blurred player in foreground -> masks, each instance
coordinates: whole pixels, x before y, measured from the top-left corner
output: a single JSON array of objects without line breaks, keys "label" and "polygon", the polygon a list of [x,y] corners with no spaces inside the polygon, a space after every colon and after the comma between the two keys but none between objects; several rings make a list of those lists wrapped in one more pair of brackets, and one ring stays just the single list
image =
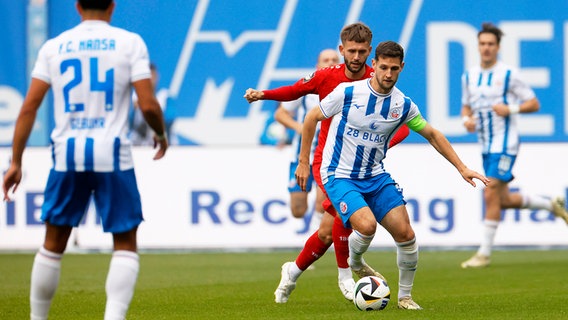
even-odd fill
[{"label": "blurred player in foreground", "polygon": [[354,270],[362,267],[364,254],[373,240],[378,222],[392,235],[397,247],[397,262],[399,273],[398,307],[402,309],[418,310],[422,308],[412,299],[411,292],[418,261],[418,245],[410,222],[401,190],[384,168],[382,161],[385,157],[390,141],[399,127],[406,123],[409,128],[421,135],[454,166],[468,183],[475,186],[474,177],[487,184],[488,179],[465,166],[443,134],[434,128],[423,119],[417,106],[395,86],[404,65],[404,52],[401,46],[391,40],[378,44],[372,64],[376,74],[370,79],[341,84],[322,100],[319,108],[313,108],[306,116],[303,128],[301,150],[296,175],[299,185],[304,189],[309,175],[309,151],[318,121],[332,118],[323,154],[321,174],[325,189],[334,206],[338,209],[344,224],[354,229],[349,238],[349,264]]},{"label": "blurred player in foreground", "polygon": [[[291,85],[269,90],[260,91],[248,88],[244,97],[250,102],[261,100],[267,100],[289,101],[297,99],[308,94],[318,94],[320,101],[324,98],[339,84],[345,82],[350,82],[371,77],[373,69],[365,63],[371,51],[372,32],[365,23],[357,22],[344,27],[340,34],[341,43],[339,50],[344,59],[344,63],[330,67],[320,69]],[[338,266],[338,283],[340,290],[346,299],[352,300],[354,284],[352,270],[360,277],[372,275],[384,278],[381,274],[372,269],[364,262],[355,269],[350,268],[347,262],[349,254],[348,240],[351,230],[345,227],[337,216],[336,211],[326,195],[323,205],[325,213],[319,228],[306,242],[303,249],[294,262],[287,262],[283,264],[281,271],[281,280],[275,292],[275,302],[280,303],[287,303],[290,293],[296,288],[296,281],[302,273],[306,269],[323,255],[333,242]],[[321,158],[331,120],[322,121],[318,140],[318,144],[313,156],[312,171],[315,180],[321,190],[325,192],[320,174]],[[409,134],[408,127],[404,125],[398,131],[396,135],[391,141],[391,146],[403,140]]]},{"label": "blurred player in foreground", "polygon": [[53,93],[55,127],[51,135],[54,162],[45,188],[41,219],[45,222],[46,229],[45,240],[35,257],[31,275],[30,303],[32,320],[46,319],[58,284],[61,271],[61,261],[72,227],[79,225],[92,195],[105,232],[112,232],[114,245],[105,287],[107,298],[104,319],[124,319],[133,295],[139,268],[136,234],[138,225],[143,221],[140,197],[137,187],[130,145],[127,135],[128,129],[127,117],[129,112],[132,85],[136,91],[141,111],[155,133],[154,140],[159,149],[153,159],[162,159],[168,147],[162,111],[154,95],[146,45],[139,35],[109,25],[115,4],[112,0],[78,0],[76,6],[83,20],[79,25],[46,42],[40,50],[32,75],[31,83],[16,123],[12,151],[12,162],[4,177],[3,187],[4,199],[8,200],[9,190],[15,191],[22,178],[22,156],[39,107],[50,87]]},{"label": "blurred player in foreground", "polygon": [[508,185],[514,178],[512,172],[519,148],[518,114],[535,112],[539,110],[540,104],[533,91],[520,77],[519,72],[497,59],[503,32],[491,23],[484,23],[478,34],[478,45],[481,61],[480,65],[475,66],[466,71],[462,77],[462,109],[463,123],[468,132],[477,132],[481,144],[484,170],[491,182],[484,191],[484,196],[486,208],[481,245],[475,255],[460,265],[464,268],[488,266],[496,232],[500,221],[502,209],[515,208],[543,209],[553,212],[555,216],[561,218],[568,223],[568,213],[565,208],[565,199],[560,197],[551,200],[541,196],[510,192]]},{"label": "blurred player in foreground", "polygon": [[[308,110],[319,105],[319,97],[315,94],[309,94],[301,98],[291,101],[281,103],[275,113],[275,119],[280,123],[286,127],[292,129],[295,133],[292,139],[291,151],[290,176],[288,187],[290,194],[290,203],[292,215],[296,218],[302,218],[308,210],[308,193],[311,192],[313,181],[313,175],[311,175],[305,191],[302,191],[296,182],[294,174],[298,163],[298,157],[301,139],[302,125],[304,117]],[[336,51],[332,49],[325,49],[319,53],[316,69],[332,66],[339,63],[339,57]],[[316,221],[318,226],[321,221],[324,211],[322,203],[325,199],[324,193],[317,186],[314,212],[311,221]],[[317,145],[317,138],[312,145],[312,151],[310,157],[310,163],[312,163],[314,150]]]}]

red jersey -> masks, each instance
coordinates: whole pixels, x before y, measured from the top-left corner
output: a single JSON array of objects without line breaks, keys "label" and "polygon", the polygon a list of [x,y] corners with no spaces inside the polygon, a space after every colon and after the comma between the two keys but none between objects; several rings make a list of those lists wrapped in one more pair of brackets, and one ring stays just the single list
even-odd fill
[{"label": "red jersey", "polygon": [[[340,84],[344,82],[350,82],[359,80],[369,78],[373,75],[374,71],[371,66],[365,65],[365,73],[363,77],[359,79],[351,79],[346,76],[345,71],[345,63],[340,64],[316,70],[315,72],[291,85],[269,90],[263,90],[265,100],[290,101],[297,99],[308,94],[318,94],[321,101]],[[321,121],[321,126],[318,138],[318,145],[314,153],[313,166],[317,171],[319,177],[319,167],[321,163],[323,150],[326,140],[330,124],[333,119],[329,118]]]}]

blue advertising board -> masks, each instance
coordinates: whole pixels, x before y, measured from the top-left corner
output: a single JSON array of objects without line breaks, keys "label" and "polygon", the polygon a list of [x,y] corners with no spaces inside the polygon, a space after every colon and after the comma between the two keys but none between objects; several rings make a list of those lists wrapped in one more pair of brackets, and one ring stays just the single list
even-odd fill
[{"label": "blue advertising board", "polygon": [[[390,1],[384,0],[321,1],[307,0],[203,0],[169,1],[152,0],[118,1],[112,23],[140,34],[146,40],[152,60],[158,67],[160,74],[160,86],[170,89],[167,116],[175,119],[174,128],[181,144],[202,145],[257,145],[267,118],[276,103],[271,101],[257,102],[249,105],[242,96],[248,87],[264,89],[293,83],[313,71],[318,51],[327,48],[338,48],[340,28],[351,22],[363,21],[374,31],[373,47],[382,40],[399,41],[406,49],[406,65],[397,86],[415,101],[427,119],[453,142],[473,142],[477,137],[466,133],[461,124],[461,75],[465,68],[478,63],[476,36],[482,22],[490,21],[501,27],[505,34],[501,44],[501,59],[519,69],[536,93],[541,103],[541,111],[522,117],[522,140],[529,142],[568,142],[568,92],[566,82],[568,67],[565,63],[568,46],[568,24],[565,14],[568,10],[568,1],[541,1],[521,0],[513,2],[482,0],[473,1],[411,0]],[[0,26],[13,31],[0,34],[2,45],[8,50],[0,50],[0,90],[11,90],[23,96],[27,85],[26,68],[26,33],[23,23],[27,11],[23,1],[0,0]],[[52,37],[80,22],[72,0],[50,0],[47,4],[48,36]],[[3,93],[0,97],[0,130],[13,129],[14,113],[7,114],[7,99]],[[425,143],[421,137],[412,133],[406,142]],[[0,146],[11,142],[2,134]],[[44,114],[38,121],[49,124]],[[44,144],[49,140],[44,132],[39,132],[44,138]]]}]

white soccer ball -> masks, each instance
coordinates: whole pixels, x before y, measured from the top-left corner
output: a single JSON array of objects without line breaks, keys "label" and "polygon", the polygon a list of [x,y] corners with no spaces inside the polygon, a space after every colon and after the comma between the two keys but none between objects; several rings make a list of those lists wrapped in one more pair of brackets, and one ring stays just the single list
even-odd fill
[{"label": "white soccer ball", "polygon": [[386,307],[390,299],[390,289],[384,280],[375,276],[367,276],[360,279],[355,285],[353,302],[358,309],[364,311],[382,310]]},{"label": "white soccer ball", "polygon": [[282,141],[286,139],[287,135],[287,130],[285,126],[278,122],[275,121],[269,125],[266,131],[269,138],[279,141]]}]

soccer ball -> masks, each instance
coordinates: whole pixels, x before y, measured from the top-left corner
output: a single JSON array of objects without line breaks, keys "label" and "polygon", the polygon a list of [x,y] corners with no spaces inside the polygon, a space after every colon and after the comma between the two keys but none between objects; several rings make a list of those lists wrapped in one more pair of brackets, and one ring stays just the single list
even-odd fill
[{"label": "soccer ball", "polygon": [[275,121],[269,125],[266,131],[267,135],[270,139],[273,139],[278,141],[282,141],[286,139],[287,134],[286,127],[280,123]]},{"label": "soccer ball", "polygon": [[381,310],[386,307],[390,299],[390,289],[384,280],[375,276],[367,276],[362,278],[355,284],[354,297],[353,301],[355,305],[359,310],[366,311]]}]

